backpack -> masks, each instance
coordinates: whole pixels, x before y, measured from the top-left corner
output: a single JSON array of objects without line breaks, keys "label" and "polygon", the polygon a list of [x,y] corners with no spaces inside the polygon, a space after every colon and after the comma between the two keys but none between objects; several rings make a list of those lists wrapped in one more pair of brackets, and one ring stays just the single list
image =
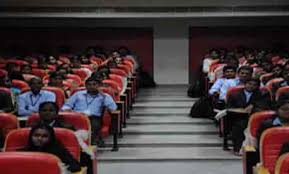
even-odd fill
[{"label": "backpack", "polygon": [[214,115],[213,106],[211,98],[206,96],[204,96],[202,97],[196,101],[191,108],[190,112],[190,116],[194,118],[212,118]]},{"label": "backpack", "polygon": [[199,97],[203,94],[202,93],[200,85],[200,82],[198,81],[194,84],[190,85],[187,91],[187,95],[190,97],[195,98],[195,97]]}]

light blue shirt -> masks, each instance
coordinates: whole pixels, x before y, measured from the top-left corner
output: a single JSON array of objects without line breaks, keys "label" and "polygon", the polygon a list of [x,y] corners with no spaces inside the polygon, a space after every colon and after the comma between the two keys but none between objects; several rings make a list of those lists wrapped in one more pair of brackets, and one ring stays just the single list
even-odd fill
[{"label": "light blue shirt", "polygon": [[244,93],[246,98],[246,103],[248,103],[253,93],[254,92],[249,92],[245,90],[244,89]]},{"label": "light blue shirt", "polygon": [[276,117],[273,121],[273,125],[276,126],[282,125],[281,121],[279,117]]},{"label": "light blue shirt", "polygon": [[209,94],[212,95],[216,92],[219,92],[220,94],[220,90],[224,83],[226,79],[223,78],[217,79],[211,88],[210,87]]},{"label": "light blue shirt", "polygon": [[221,100],[225,100],[226,95],[229,88],[232,87],[239,85],[240,81],[237,77],[236,79],[225,79],[225,80],[220,90],[220,94],[219,99]]},{"label": "light blue shirt", "polygon": [[29,116],[34,112],[38,112],[39,108],[39,105],[44,102],[50,101],[51,102],[55,102],[56,100],[55,94],[53,92],[41,90],[39,93],[40,94],[35,95],[30,91],[20,95],[17,97],[18,109],[18,115],[21,116]]},{"label": "light blue shirt", "polygon": [[87,93],[87,90],[83,90],[76,93],[69,98],[62,108],[62,110],[65,110],[72,109],[73,111],[83,113],[90,116],[95,116],[99,117],[103,115],[102,114],[104,107],[110,110],[111,111],[117,110],[117,106],[113,99],[110,95],[103,93],[98,93],[97,95],[93,96]]}]

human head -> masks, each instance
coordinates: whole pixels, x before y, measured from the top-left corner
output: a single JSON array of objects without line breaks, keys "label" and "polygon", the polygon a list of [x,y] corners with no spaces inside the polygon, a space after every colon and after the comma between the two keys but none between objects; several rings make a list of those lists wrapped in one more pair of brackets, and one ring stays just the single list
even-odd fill
[{"label": "human head", "polygon": [[29,85],[33,94],[37,95],[41,90],[43,86],[42,80],[39,78],[33,78],[29,81]]},{"label": "human head", "polygon": [[283,67],[280,65],[276,65],[272,70],[273,75],[276,77],[280,77],[282,74]]},{"label": "human head", "polygon": [[99,79],[90,77],[90,78],[87,79],[85,83],[85,87],[86,87],[88,93],[94,95],[98,93],[100,85],[101,85],[101,81]]},{"label": "human head", "polygon": [[89,58],[84,55],[81,55],[80,58],[81,64],[90,64],[90,62]]},{"label": "human head", "polygon": [[49,124],[50,123],[58,118],[58,113],[59,109],[57,104],[54,102],[44,102],[39,105],[39,113],[40,119],[44,122]]},{"label": "human head", "polygon": [[32,73],[32,69],[31,65],[27,64],[24,64],[23,66],[22,64],[21,71],[23,74],[31,74]]},{"label": "human head", "polygon": [[60,72],[59,73],[63,75],[63,76],[71,73],[71,69],[69,64],[63,64],[59,66],[58,66],[56,71]]},{"label": "human head", "polygon": [[238,70],[238,76],[240,80],[240,81],[245,82],[250,78],[252,77],[253,72],[253,68],[249,66],[241,66]]},{"label": "human head", "polygon": [[280,100],[282,101],[278,101],[277,106],[277,112],[280,119],[282,123],[289,123],[289,101],[287,100]]},{"label": "human head", "polygon": [[246,59],[249,64],[251,64],[256,63],[256,59],[254,54],[251,52],[250,52],[246,54]]},{"label": "human head", "polygon": [[224,77],[229,79],[234,78],[235,78],[236,72],[236,67],[228,65],[224,67],[223,68],[223,73]]},{"label": "human head", "polygon": [[71,63],[71,67],[74,68],[81,68],[81,64],[80,57],[78,56],[74,56],[70,59]]},{"label": "human head", "polygon": [[49,56],[48,58],[48,62],[47,60],[48,64],[54,65],[57,64],[57,59],[53,56]]},{"label": "human head", "polygon": [[52,72],[49,77],[49,86],[54,86],[62,88],[60,87],[62,87],[64,78],[62,74],[56,71],[54,72]]},{"label": "human head", "polygon": [[212,49],[211,51],[210,49],[210,57],[213,59],[215,59],[219,58],[220,54],[220,51],[216,49]]},{"label": "human head", "polygon": [[268,73],[271,72],[273,66],[270,62],[266,61],[262,61],[261,63],[261,67],[264,68],[262,69]]},{"label": "human head", "polygon": [[253,92],[259,89],[260,85],[260,80],[256,78],[252,78],[248,79],[245,83],[245,90],[249,92]]},{"label": "human head", "polygon": [[38,123],[38,124],[32,127],[29,134],[28,141],[28,147],[31,149],[43,151],[45,152],[46,148],[56,143],[56,139],[55,134],[53,128],[46,124],[42,123]]}]

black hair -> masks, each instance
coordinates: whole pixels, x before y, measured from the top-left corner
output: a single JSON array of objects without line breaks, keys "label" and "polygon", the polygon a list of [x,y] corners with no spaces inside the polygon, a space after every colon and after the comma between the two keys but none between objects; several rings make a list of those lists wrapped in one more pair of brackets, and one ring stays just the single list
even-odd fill
[{"label": "black hair", "polygon": [[41,78],[37,77],[34,77],[30,79],[28,83],[30,85],[31,85],[33,81],[41,81],[39,82],[43,83]]},{"label": "black hair", "polygon": [[241,66],[238,70],[238,74],[241,70],[244,70],[249,71],[252,75],[253,71],[253,68],[249,66]]},{"label": "black hair", "polygon": [[231,71],[231,69],[236,72],[236,68],[237,69],[235,66],[227,65],[223,67],[223,73],[228,70],[230,69]]},{"label": "black hair", "polygon": [[245,83],[252,82],[252,81],[258,84],[259,87],[261,83],[261,82],[259,78],[249,78],[248,81],[247,79]]},{"label": "black hair", "polygon": [[57,114],[59,112],[59,108],[57,104],[54,102],[46,101],[48,102],[44,102],[39,105],[38,113],[39,112],[47,105],[49,105],[53,106],[53,107],[56,111]]},{"label": "black hair", "polygon": [[97,84],[101,84],[102,83],[100,79],[91,77],[90,77],[85,81],[85,85],[86,84],[91,81],[97,82]]},{"label": "black hair", "polygon": [[52,72],[51,72],[49,76],[50,80],[51,78],[54,79],[58,76],[59,76],[63,79],[64,79],[63,75],[56,71]]},{"label": "black hair", "polygon": [[44,129],[48,131],[49,133],[49,142],[43,147],[41,147],[41,151],[46,152],[47,152],[51,149],[48,148],[55,146],[53,145],[57,144],[57,142],[56,138],[55,133],[52,127],[42,122],[38,122],[37,124],[32,127],[29,134],[27,147],[24,149],[30,151],[40,150],[39,147],[35,146],[35,145],[32,139],[33,133],[38,129]]}]

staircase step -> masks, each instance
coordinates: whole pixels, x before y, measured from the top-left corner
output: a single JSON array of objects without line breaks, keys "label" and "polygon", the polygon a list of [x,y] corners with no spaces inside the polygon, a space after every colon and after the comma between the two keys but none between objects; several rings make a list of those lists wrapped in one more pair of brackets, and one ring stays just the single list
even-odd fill
[{"label": "staircase step", "polygon": [[[221,150],[222,144],[222,139],[215,135],[160,135],[125,135],[124,138],[120,138],[118,142],[121,148],[122,147],[194,147],[205,147],[203,146],[210,147],[218,146]],[[110,146],[112,145],[112,137],[110,137],[107,141],[106,139],[106,144]]]},{"label": "staircase step", "polygon": [[167,94],[163,96],[153,95],[146,95],[140,96],[138,95],[136,99],[136,101],[143,100],[152,100],[152,99],[156,100],[171,101],[183,100],[190,101],[194,101],[198,99],[199,98],[192,98],[185,96],[182,95],[178,96],[173,96],[169,94]]},{"label": "staircase step", "polygon": [[128,161],[165,161],[200,160],[240,160],[240,157],[235,156],[229,151],[224,151],[219,148],[221,147],[179,147],[181,148],[175,147],[170,147],[154,148],[146,147],[140,148],[128,147],[128,148],[124,147],[119,149],[119,151],[115,152],[110,152],[111,148],[99,149],[98,152],[98,161],[123,161],[121,162]]},{"label": "staircase step", "polygon": [[165,114],[189,114],[190,110],[190,108],[188,107],[184,108],[164,108],[166,109],[162,108],[135,108],[129,113],[133,115],[136,114]]},{"label": "staircase step", "polygon": [[193,118],[189,117],[186,113],[186,115],[172,115],[167,117],[153,116],[139,116],[133,117],[133,116],[129,119],[127,120],[127,124],[153,124],[158,123],[163,124],[168,123],[166,124],[174,123],[178,124],[182,123],[195,124],[208,124],[213,123],[213,121],[208,119],[202,118]]},{"label": "staircase step", "polygon": [[131,125],[124,129],[123,130],[124,133],[127,134],[134,134],[132,133],[141,134],[159,133],[174,134],[194,134],[198,133],[203,134],[209,133],[207,134],[217,133],[217,128],[211,125],[190,125],[184,124],[186,125],[181,124],[183,125],[161,124],[163,125]]},{"label": "staircase step", "polygon": [[111,162],[101,161],[98,162],[98,173],[103,174],[103,173],[114,174],[158,174],[162,173],[167,174],[233,174],[231,173],[238,174],[242,174],[242,163],[238,160],[215,160],[205,159],[207,160],[181,161],[124,161],[126,162],[118,161]]},{"label": "staircase step", "polygon": [[195,103],[192,101],[181,102],[171,101],[165,101],[161,102],[139,102],[134,104],[133,106],[134,108],[149,107],[174,107],[172,108],[181,107],[190,107]]}]

